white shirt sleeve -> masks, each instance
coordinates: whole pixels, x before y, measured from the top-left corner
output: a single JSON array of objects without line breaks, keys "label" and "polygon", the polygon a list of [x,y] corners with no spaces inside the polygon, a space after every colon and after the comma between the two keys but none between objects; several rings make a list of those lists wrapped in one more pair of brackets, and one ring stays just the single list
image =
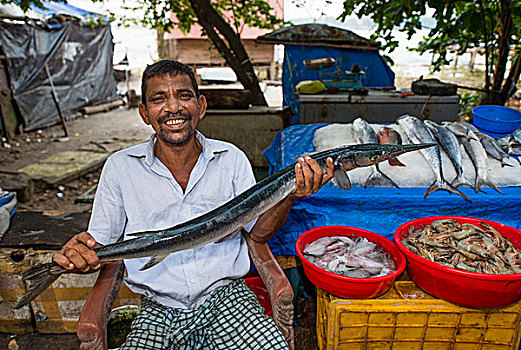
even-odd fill
[{"label": "white shirt sleeve", "polygon": [[126,218],[121,191],[119,185],[119,180],[117,174],[117,164],[113,157],[109,157],[103,168],[99,181],[96,192],[89,224],[88,231],[94,238],[99,243],[104,245],[116,242],[121,236],[125,227]]}]

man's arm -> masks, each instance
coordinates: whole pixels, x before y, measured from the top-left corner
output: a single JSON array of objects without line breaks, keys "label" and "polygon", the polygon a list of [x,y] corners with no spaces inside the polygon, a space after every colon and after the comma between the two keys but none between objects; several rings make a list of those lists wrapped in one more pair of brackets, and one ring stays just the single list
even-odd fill
[{"label": "man's arm", "polygon": [[322,169],[315,160],[309,157],[301,158],[300,156],[295,167],[296,179],[296,185],[294,190],[284,199],[259,217],[256,222],[250,233],[250,237],[255,241],[259,243],[264,243],[270,239],[282,226],[285,222],[289,214],[291,207],[296,199],[306,197],[315,193],[327,182],[333,178],[334,170],[333,160],[330,158],[326,159],[327,167],[326,173],[323,173]]}]

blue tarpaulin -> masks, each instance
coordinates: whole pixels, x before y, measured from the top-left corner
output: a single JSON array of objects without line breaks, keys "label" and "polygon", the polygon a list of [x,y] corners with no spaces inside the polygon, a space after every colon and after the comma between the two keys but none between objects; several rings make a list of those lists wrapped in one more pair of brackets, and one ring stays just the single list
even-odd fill
[{"label": "blue tarpaulin", "polygon": [[[354,187],[349,191],[341,191],[330,182],[310,197],[296,201],[285,224],[268,243],[274,255],[296,255],[295,250],[296,241],[300,235],[311,228],[332,225],[342,225],[360,228],[377,233],[392,240],[394,232],[401,224],[417,218],[432,216],[467,216],[485,219],[517,227],[521,220],[520,200],[521,196],[521,187],[501,187],[503,194],[484,188],[487,193],[475,194],[472,188],[460,188],[473,202],[469,203],[457,196],[444,191],[438,191],[424,198],[425,188],[401,188]],[[315,130],[327,124],[314,124],[310,125],[294,125],[279,132],[269,148],[264,153],[272,173],[296,161],[297,157],[314,151],[313,138]]]},{"label": "blue tarpaulin", "polygon": [[55,2],[43,1],[42,4],[44,8],[40,8],[31,3],[30,9],[38,13],[43,15],[50,16],[61,14],[70,15],[79,18],[85,18],[100,19],[105,22],[109,22],[109,18],[100,14],[82,9],[71,5],[64,2]]},{"label": "blue tarpaulin", "polygon": [[304,60],[323,58],[334,58],[337,62],[331,67],[324,69],[324,73],[334,73],[336,68],[336,64],[341,64],[341,71],[350,71],[354,64],[358,64],[364,73],[361,79],[363,87],[394,87],[394,74],[377,50],[367,50],[352,48],[340,48],[321,46],[289,45],[285,45],[285,53],[282,78],[283,84],[283,102],[284,106],[291,106],[293,115],[292,124],[298,124],[300,112],[298,97],[296,93],[296,85],[300,82],[306,80],[319,80],[319,70],[305,68]]}]

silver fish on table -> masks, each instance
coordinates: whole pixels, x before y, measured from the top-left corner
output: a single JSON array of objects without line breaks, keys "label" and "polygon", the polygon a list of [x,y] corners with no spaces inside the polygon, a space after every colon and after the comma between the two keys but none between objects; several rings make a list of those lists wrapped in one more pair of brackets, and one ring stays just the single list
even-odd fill
[{"label": "silver fish on table", "polygon": [[433,121],[425,120],[424,122],[428,129],[430,130],[437,140],[439,144],[445,152],[452,163],[455,169],[457,176],[451,183],[454,187],[465,186],[472,187],[472,184],[463,176],[462,156],[462,152],[460,144],[455,134],[443,126]]},{"label": "silver fish on table", "polygon": [[454,133],[457,137],[461,138],[470,139],[476,136],[473,136],[469,135],[469,129],[463,125],[459,123],[453,122],[444,121],[442,124],[444,126]]},{"label": "silver fish on table", "polygon": [[[439,147],[434,147],[427,149],[422,149],[421,153],[430,164],[436,178],[432,185],[428,188],[424,195],[426,197],[435,191],[442,190],[457,194],[463,198],[471,202],[469,198],[459,190],[446,181],[443,175],[443,172]],[[404,115],[396,119],[398,123],[409,139],[413,144],[432,143],[437,143],[433,135],[421,120],[413,116],[408,115]]]},{"label": "silver fish on table", "polygon": [[[377,135],[373,128],[362,118],[358,118],[353,121],[352,126],[354,137],[357,143],[362,144],[377,144],[379,143]],[[372,172],[366,180],[364,187],[373,186],[393,186],[399,188],[399,186],[388,176],[382,172],[376,163],[372,168]]]},{"label": "silver fish on table", "polygon": [[477,139],[470,139],[462,138],[460,139],[470,157],[475,168],[476,175],[475,176],[475,180],[474,189],[476,193],[478,193],[482,184],[486,184],[496,190],[497,192],[502,193],[496,185],[489,179],[488,174],[488,156],[486,151],[481,142],[482,141],[476,140],[479,138],[470,129],[469,132],[470,135]]},{"label": "silver fish on table", "polygon": [[[142,270],[150,268],[158,263],[171,253],[187,249],[195,248],[209,243],[221,241],[230,237],[238,232],[248,223],[271,208],[291,193],[295,186],[295,164],[292,164],[260,181],[249,189],[219,207],[193,219],[168,229],[151,232],[135,233],[136,238],[107,245],[94,249],[101,262],[142,257],[152,257],[148,263],[143,266]],[[346,172],[356,168],[370,166],[387,160],[391,157],[433,146],[433,144],[409,145],[384,145],[366,144],[364,145],[348,145],[316,153],[312,157],[325,169],[328,156],[333,159],[335,167],[335,179],[338,186],[342,189],[349,189]],[[13,308],[17,309],[27,304],[40,294],[62,274],[67,271],[54,262],[39,265],[22,272],[23,280],[30,282],[28,291]]]},{"label": "silver fish on table", "polygon": [[486,151],[488,155],[500,162],[502,167],[507,166],[514,166],[506,161],[505,160],[510,158],[508,154],[504,151],[502,149],[495,139],[488,135],[482,132],[476,127],[473,124],[464,122],[456,122],[471,131],[476,135],[482,144]]},{"label": "silver fish on table", "polygon": [[[402,139],[400,135],[397,131],[390,127],[385,126],[381,126],[377,134],[378,142],[380,144],[402,144]],[[405,167],[406,165],[401,162],[397,157],[388,159],[389,166],[396,166]]]}]

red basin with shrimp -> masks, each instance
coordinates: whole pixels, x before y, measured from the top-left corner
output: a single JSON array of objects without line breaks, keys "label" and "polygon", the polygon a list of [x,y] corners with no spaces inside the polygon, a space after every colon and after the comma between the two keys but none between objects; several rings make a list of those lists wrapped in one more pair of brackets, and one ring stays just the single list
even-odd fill
[{"label": "red basin with shrimp", "polygon": [[[391,286],[395,278],[404,271],[406,264],[405,256],[397,249],[393,242],[382,236],[372,232],[357,228],[342,226],[325,226],[311,229],[302,234],[298,239],[296,243],[296,251],[303,264],[305,274],[314,285],[326,291],[331,294],[339,297],[356,299],[375,298],[385,293]],[[315,265],[303,256],[303,251],[307,244],[312,242],[320,238],[329,236],[337,236],[362,237],[376,244],[392,257],[396,270],[390,274],[376,277],[362,278],[345,276],[327,271]]]},{"label": "red basin with shrimp", "polygon": [[502,235],[510,240],[516,248],[521,248],[521,231],[506,225],[478,218],[449,216],[439,216],[435,217],[427,217],[413,220],[402,225],[395,231],[394,238],[396,245],[407,256],[407,272],[416,285],[425,291],[434,296],[462,306],[481,308],[503,307],[517,302],[521,297],[521,274],[490,274],[470,272],[445,266],[426,259],[412,252],[402,243],[402,239],[408,235],[410,227],[430,224],[437,220],[454,219],[461,224],[466,223],[477,225],[482,222],[489,224]]}]

